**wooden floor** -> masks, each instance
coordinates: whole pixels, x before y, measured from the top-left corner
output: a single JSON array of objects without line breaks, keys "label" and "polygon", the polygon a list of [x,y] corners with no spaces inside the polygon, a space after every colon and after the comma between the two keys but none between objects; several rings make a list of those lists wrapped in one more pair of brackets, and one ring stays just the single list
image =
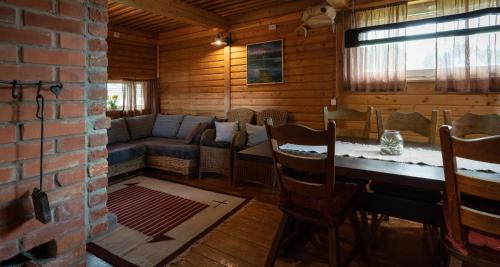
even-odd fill
[{"label": "wooden floor", "polygon": [[[235,188],[230,186],[225,178],[218,176],[210,176],[202,180],[184,178],[156,172],[145,172],[149,176],[172,180],[211,190],[217,190],[236,194],[240,194],[254,197],[254,200],[232,217],[222,224],[175,261],[171,266],[263,266],[282,214],[276,205],[278,199],[277,192],[254,185],[243,185]],[[408,221],[392,218],[387,222],[383,223],[379,231],[378,247],[371,249],[369,263],[357,256],[349,266],[402,266],[406,267],[421,266],[431,266],[431,255],[429,247],[429,233],[423,230],[422,225]],[[313,246],[310,242],[297,242],[287,254],[277,260],[275,266],[326,266],[326,243],[320,242],[320,247]],[[343,242],[342,248],[349,249],[353,243],[353,237],[348,224],[341,229],[341,235]],[[322,240],[326,234],[325,229],[314,229],[313,234],[316,240]]]}]

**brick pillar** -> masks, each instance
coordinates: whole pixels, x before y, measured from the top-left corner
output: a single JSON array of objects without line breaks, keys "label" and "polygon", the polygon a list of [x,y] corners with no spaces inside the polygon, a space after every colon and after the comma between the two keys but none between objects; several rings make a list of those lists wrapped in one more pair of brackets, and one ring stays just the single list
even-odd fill
[{"label": "brick pillar", "polygon": [[106,88],[107,76],[107,24],[108,20],[106,0],[92,0],[88,2],[87,45],[87,79],[88,89],[86,93],[87,104],[86,102],[88,137],[88,152],[87,157],[88,163],[86,185],[88,193],[86,204],[87,222],[87,237],[89,240],[106,232],[109,227],[109,219],[108,210],[106,205],[107,197],[107,175],[108,165],[106,160],[107,156],[106,143],[107,145],[107,138],[106,129],[109,128],[110,120],[105,114],[106,108],[107,92]]},{"label": "brick pillar", "polygon": [[[38,185],[39,121],[35,116],[36,108],[36,88],[23,88],[21,100],[12,100],[10,87],[0,87],[0,262],[51,240],[56,240],[58,249],[57,257],[35,263],[62,266],[85,266],[85,241],[104,233],[109,227],[109,216],[106,206],[107,193],[106,130],[110,122],[105,116],[107,66],[106,45],[107,23],[106,0],[0,0],[0,80],[46,81],[59,80],[65,87],[57,100],[49,91],[44,91],[46,107],[44,182],[43,188],[48,194],[53,216],[52,222],[45,225],[28,216],[32,213],[30,193]],[[23,213],[18,212],[20,207],[27,207]]]}]

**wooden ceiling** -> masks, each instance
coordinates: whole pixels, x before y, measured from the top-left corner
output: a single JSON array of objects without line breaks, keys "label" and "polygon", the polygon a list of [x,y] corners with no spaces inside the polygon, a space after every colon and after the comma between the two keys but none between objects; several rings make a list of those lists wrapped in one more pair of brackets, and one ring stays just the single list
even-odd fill
[{"label": "wooden ceiling", "polygon": [[[121,26],[137,30],[152,32],[161,32],[168,31],[184,27],[190,26],[189,24],[183,23],[173,19],[134,7],[129,6],[117,0],[108,0],[108,5],[109,23],[114,25]],[[233,16],[237,14],[249,12],[282,4],[299,1],[301,0],[183,0],[182,2],[225,18],[226,17]]]}]

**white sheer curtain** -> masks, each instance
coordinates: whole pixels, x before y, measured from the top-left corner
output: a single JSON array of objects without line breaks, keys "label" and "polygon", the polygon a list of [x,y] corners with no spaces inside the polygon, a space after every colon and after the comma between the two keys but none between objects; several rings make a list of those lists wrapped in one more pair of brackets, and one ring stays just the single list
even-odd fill
[{"label": "white sheer curtain", "polygon": [[[344,52],[344,86],[347,91],[369,92],[394,92],[406,90],[406,47],[405,43],[391,43],[389,44],[371,45],[352,48],[346,48]],[[407,5],[405,3],[374,9],[356,11],[346,17],[346,25],[350,25],[350,28],[357,28],[406,21],[407,17]],[[363,39],[374,39],[400,36],[405,34],[405,29],[400,30],[386,30],[372,31],[360,37]]]},{"label": "white sheer curtain", "polygon": [[[460,92],[465,93],[474,92],[478,93],[495,92],[500,92],[500,33],[485,33],[467,36],[445,37],[437,39],[436,53],[436,90],[442,92]],[[441,16],[467,12],[490,7],[498,7],[499,0],[437,0],[437,15]],[[454,30],[496,25],[500,24],[500,16],[496,15],[486,15],[479,18],[437,24],[437,31]]]}]

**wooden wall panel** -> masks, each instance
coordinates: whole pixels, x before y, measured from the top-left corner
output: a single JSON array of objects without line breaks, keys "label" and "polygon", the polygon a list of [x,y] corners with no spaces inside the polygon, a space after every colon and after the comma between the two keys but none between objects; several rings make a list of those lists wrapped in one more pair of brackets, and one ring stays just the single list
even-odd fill
[{"label": "wooden wall panel", "polygon": [[224,49],[215,47],[210,45],[213,40],[213,36],[209,36],[175,44],[160,45],[160,67],[161,103],[160,107],[162,113],[177,114],[175,113],[192,114],[214,114],[218,116],[224,116]]},{"label": "wooden wall panel", "polygon": [[[154,34],[136,31],[117,26],[109,25],[108,40],[108,80],[116,80],[125,78],[146,79],[152,79],[157,77],[157,42],[158,36]],[[119,36],[117,39],[114,35],[115,32],[119,32]]]}]

